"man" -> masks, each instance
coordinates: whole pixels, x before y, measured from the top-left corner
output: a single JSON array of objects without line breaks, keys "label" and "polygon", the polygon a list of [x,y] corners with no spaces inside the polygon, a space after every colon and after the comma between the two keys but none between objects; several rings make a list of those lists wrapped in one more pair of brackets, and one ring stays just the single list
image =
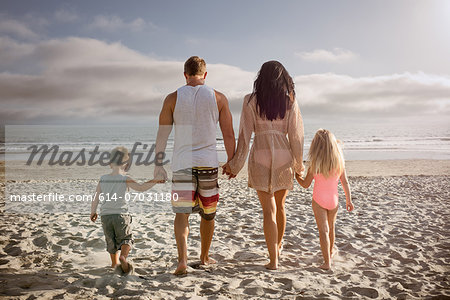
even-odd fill
[{"label": "man", "polygon": [[[173,274],[180,275],[187,273],[187,239],[189,232],[189,224],[188,220],[190,213],[199,212],[201,216],[200,230],[201,246],[200,263],[205,265],[215,263],[213,259],[209,257],[209,251],[214,231],[214,218],[219,197],[218,190],[218,162],[216,146],[216,127],[218,122],[222,133],[226,152],[229,160],[233,157],[235,149],[235,138],[232,123],[232,118],[227,99],[223,94],[205,85],[205,81],[207,73],[205,60],[194,55],[186,61],[184,67],[184,73],[186,84],[166,97],[159,118],[159,127],[156,145],[156,153],[164,152],[173,123],[175,124],[174,149],[172,162],[173,180],[172,191],[174,195],[172,202],[173,210],[176,214],[174,224],[175,235],[178,252],[178,266]],[[165,170],[160,166],[155,166],[154,178],[166,177]]]}]

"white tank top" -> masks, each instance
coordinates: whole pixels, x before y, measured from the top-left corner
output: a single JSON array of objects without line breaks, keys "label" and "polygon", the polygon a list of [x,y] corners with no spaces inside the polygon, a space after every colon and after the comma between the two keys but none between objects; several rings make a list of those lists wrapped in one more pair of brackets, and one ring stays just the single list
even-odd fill
[{"label": "white tank top", "polygon": [[205,85],[191,86],[187,85],[177,89],[177,98],[173,116],[175,125],[174,146],[174,151],[172,161],[172,170],[177,171],[183,169],[195,167],[218,167],[218,160],[216,146],[216,132],[219,115],[214,89]]}]

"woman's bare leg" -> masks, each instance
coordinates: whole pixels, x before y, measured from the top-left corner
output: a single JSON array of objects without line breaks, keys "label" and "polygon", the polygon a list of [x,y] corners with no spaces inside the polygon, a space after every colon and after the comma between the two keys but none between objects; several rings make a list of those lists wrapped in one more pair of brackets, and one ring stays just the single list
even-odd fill
[{"label": "woman's bare leg", "polygon": [[279,190],[274,193],[275,200],[276,204],[276,219],[278,234],[277,241],[278,247],[278,251],[280,251],[280,247],[281,248],[284,235],[286,226],[286,222],[285,201],[286,197],[288,194],[288,190]]},{"label": "woman's bare leg", "polygon": [[277,242],[278,236],[278,232],[276,220],[276,205],[275,200],[273,194],[261,191],[257,191],[258,196],[263,210],[263,222],[264,232],[266,243],[268,250],[270,259],[269,263],[264,266],[268,269],[275,270],[278,266],[278,246]]},{"label": "woman's bare leg", "polygon": [[330,264],[330,244],[329,231],[327,214],[327,210],[318,205],[315,201],[312,201],[312,206],[314,213],[319,233],[321,250],[323,255],[324,260],[324,264],[321,265],[320,268],[325,269],[330,269],[331,265]]},{"label": "woman's bare leg", "polygon": [[327,213],[327,218],[329,229],[330,250],[330,259],[332,258],[334,250],[335,234],[335,224],[337,216],[338,209],[338,205],[334,210],[328,210]]}]

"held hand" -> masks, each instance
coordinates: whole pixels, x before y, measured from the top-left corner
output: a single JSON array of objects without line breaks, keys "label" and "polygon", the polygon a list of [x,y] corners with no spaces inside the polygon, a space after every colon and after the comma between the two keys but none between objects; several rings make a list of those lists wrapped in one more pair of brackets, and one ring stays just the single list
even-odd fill
[{"label": "held hand", "polygon": [[152,179],[150,182],[157,184],[164,183],[167,181],[164,179]]},{"label": "held hand", "polygon": [[304,175],[303,174],[305,170],[305,166],[302,162],[301,172],[300,175]]},{"label": "held hand", "polygon": [[237,176],[231,173],[231,168],[229,164],[227,162],[226,164],[222,166],[222,174],[224,174],[228,175],[228,179],[230,179],[235,177]]},{"label": "held hand", "polygon": [[167,180],[167,173],[164,168],[165,167],[159,166],[155,166],[154,173],[154,180],[155,180],[159,182],[161,181],[164,182]]},{"label": "held hand", "polygon": [[94,222],[97,220],[98,216],[98,214],[96,213],[91,213],[90,218],[91,221]]},{"label": "held hand", "polygon": [[346,207],[347,211],[351,212],[352,210],[353,212],[354,207],[352,202],[351,201],[347,201],[349,202],[346,202]]}]

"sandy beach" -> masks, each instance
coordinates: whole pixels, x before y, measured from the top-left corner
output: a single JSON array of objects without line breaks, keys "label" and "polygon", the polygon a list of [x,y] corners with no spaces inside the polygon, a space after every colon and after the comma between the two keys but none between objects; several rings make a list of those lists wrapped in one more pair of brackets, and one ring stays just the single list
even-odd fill
[{"label": "sandy beach", "polygon": [[[2,197],[0,229],[0,297],[8,299],[104,299],[120,297],[124,299],[252,299],[271,298],[275,299],[322,298],[340,299],[433,298],[450,298],[450,160],[387,160],[383,161],[348,161],[347,166],[355,207],[352,213],[346,212],[343,192],[340,188],[340,208],[337,221],[336,244],[338,251],[334,259],[332,271],[322,271],[317,267],[322,261],[318,235],[311,206],[312,188],[305,190],[297,184],[286,200],[287,226],[279,271],[266,271],[263,266],[268,260],[262,227],[262,212],[254,190],[247,188],[246,171],[242,171],[239,177],[230,181],[222,177],[219,182],[221,198],[216,219],[216,229],[210,253],[218,264],[201,268],[189,268],[187,277],[172,276],[176,261],[176,247],[173,235],[173,213],[164,210],[133,215],[135,246],[129,256],[135,267],[135,274],[124,277],[116,274],[111,270],[100,221],[92,224],[88,214],[68,212],[46,213],[18,213],[9,211],[4,195],[5,187],[22,190],[25,194],[40,186],[44,192],[55,191],[93,193],[99,176],[107,172],[104,168],[72,170],[68,167],[59,169],[20,167],[19,163],[8,166],[6,180],[2,172]],[[191,263],[198,262],[200,248],[199,227],[200,216],[192,215],[188,254]],[[153,173],[144,168],[134,168],[130,171],[136,179],[143,180]],[[41,176],[39,181],[28,180],[33,172]]]}]

